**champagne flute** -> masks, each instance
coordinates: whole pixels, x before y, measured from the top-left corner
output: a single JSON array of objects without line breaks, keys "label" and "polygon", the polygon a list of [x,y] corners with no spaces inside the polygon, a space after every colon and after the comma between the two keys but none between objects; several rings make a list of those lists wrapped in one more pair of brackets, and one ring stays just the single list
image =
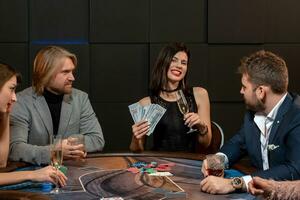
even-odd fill
[{"label": "champagne flute", "polygon": [[[184,116],[186,114],[189,113],[189,106],[182,90],[178,90],[177,94],[176,92],[177,98],[177,104],[180,111]],[[190,127],[189,131],[186,133],[188,134],[193,132],[197,130]]]},{"label": "champagne flute", "polygon": [[63,160],[63,156],[62,141],[62,137],[57,135],[53,140],[53,142],[50,146],[51,158],[51,165],[55,168],[56,172],[55,177],[55,188],[50,192],[56,194],[57,194],[61,192],[59,187],[59,183],[58,176],[57,174],[59,169],[62,164]]}]

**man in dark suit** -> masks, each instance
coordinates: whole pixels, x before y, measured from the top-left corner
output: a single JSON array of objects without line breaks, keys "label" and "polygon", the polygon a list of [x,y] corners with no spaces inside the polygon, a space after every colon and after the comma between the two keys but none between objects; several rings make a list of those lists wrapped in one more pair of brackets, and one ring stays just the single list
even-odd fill
[{"label": "man in dark suit", "polygon": [[288,72],[285,61],[276,55],[270,52],[261,50],[243,59],[239,68],[239,71],[242,76],[242,87],[240,91],[244,98],[246,106],[248,110],[245,115],[243,125],[239,132],[235,135],[223,146],[218,154],[223,154],[229,167],[241,159],[243,156],[248,155],[252,165],[258,169],[255,173],[247,176],[239,177],[228,179],[220,177],[207,176],[207,163],[205,159],[202,166],[202,171],[206,177],[200,184],[202,191],[214,194],[223,194],[236,191],[247,191],[248,187],[248,183],[252,180],[252,176],[256,176],[268,179],[283,180],[291,180],[300,179],[300,99],[298,95],[292,94],[287,92],[288,82]]}]

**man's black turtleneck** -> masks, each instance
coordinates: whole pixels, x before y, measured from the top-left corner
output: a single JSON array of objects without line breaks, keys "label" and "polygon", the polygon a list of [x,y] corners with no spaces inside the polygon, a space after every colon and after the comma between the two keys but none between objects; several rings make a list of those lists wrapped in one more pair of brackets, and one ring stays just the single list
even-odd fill
[{"label": "man's black turtleneck", "polygon": [[56,135],[57,135],[59,124],[61,111],[61,107],[64,94],[58,95],[57,95],[45,89],[43,95],[44,96],[49,108],[51,114],[53,126],[53,134]]}]

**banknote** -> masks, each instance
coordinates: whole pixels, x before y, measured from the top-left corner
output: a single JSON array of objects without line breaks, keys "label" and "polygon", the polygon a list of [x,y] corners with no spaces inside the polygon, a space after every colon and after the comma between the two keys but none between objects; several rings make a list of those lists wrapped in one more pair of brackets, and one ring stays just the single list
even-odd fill
[{"label": "banknote", "polygon": [[151,112],[152,113],[148,112],[146,118],[150,124],[150,128],[148,133],[147,134],[148,136],[152,134],[157,124],[163,115],[165,113],[166,109],[157,104],[152,104],[153,106]]},{"label": "banknote", "polygon": [[149,131],[147,134],[148,136],[152,134],[157,124],[161,118],[164,114],[166,110],[166,109],[161,106],[157,104],[150,104],[145,106],[141,106],[139,103],[135,103],[128,106],[130,113],[134,122],[135,123],[136,123],[142,120],[147,120],[149,123],[150,124]]},{"label": "banknote", "polygon": [[132,118],[134,121],[136,123],[142,119],[140,118],[142,106],[138,103],[133,103],[135,104],[132,104],[128,106],[131,114]]}]

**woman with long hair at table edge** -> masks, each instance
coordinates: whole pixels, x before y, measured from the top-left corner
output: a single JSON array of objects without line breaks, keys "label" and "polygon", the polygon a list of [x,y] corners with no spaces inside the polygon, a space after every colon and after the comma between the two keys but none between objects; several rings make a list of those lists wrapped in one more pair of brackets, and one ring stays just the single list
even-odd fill
[{"label": "woman with long hair at table edge", "polygon": [[[15,89],[21,78],[14,68],[6,64],[0,63],[0,167],[2,168],[6,167],[9,151],[10,128],[9,127],[10,113],[13,107],[13,105],[17,100]],[[52,166],[48,166],[37,170],[29,171],[20,171],[0,173],[0,185],[7,185],[25,181],[29,180],[33,181],[44,182],[49,182],[56,183],[56,172],[60,186],[65,186],[67,178],[61,171],[57,172]]]}]

